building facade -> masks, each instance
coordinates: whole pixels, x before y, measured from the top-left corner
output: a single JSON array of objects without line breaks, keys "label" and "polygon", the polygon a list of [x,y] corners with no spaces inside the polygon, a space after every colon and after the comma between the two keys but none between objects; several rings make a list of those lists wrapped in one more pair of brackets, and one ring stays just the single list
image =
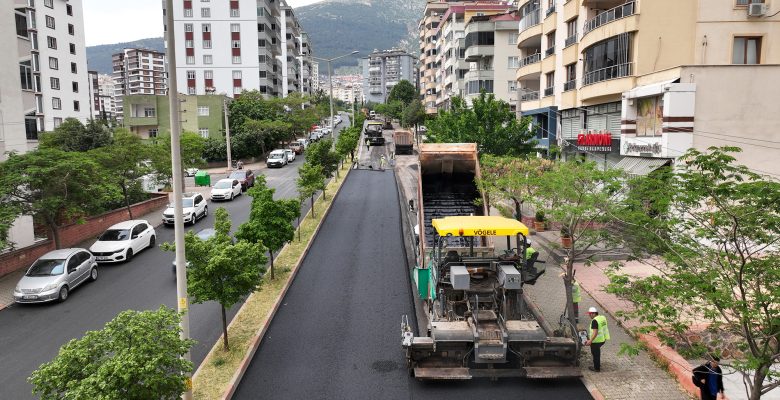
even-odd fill
[{"label": "building facade", "polygon": [[[170,134],[170,110],[167,96],[153,95],[129,95],[125,97],[124,118],[124,124],[126,128],[143,139],[147,139]],[[229,97],[218,95],[180,95],[181,131],[198,133],[205,138],[211,137],[222,138],[225,132],[224,117],[224,106]]]},{"label": "building facade", "polygon": [[396,49],[382,51],[375,51],[367,57],[360,60],[363,73],[363,96],[367,102],[378,103],[385,103],[393,87],[402,80],[406,80],[416,86],[417,80],[417,63],[418,59],[414,56],[402,50]]},{"label": "building facade", "polygon": [[[744,145],[740,161],[759,170],[780,175],[780,168],[764,164],[777,152],[756,141],[780,139],[768,126],[780,123],[771,98],[780,88],[773,77],[780,73],[780,17],[770,11],[768,5],[752,0],[719,0],[711,2],[682,2],[671,0],[615,0],[553,1],[526,0],[519,3],[519,35],[517,43],[520,60],[516,75],[520,99],[518,104],[519,114],[533,118],[541,153],[558,144],[566,156],[587,157],[640,175],[669,164],[691,147],[703,149],[711,145]],[[744,112],[746,104],[751,104],[752,113]]]},{"label": "building facade", "polygon": [[[176,36],[177,76],[179,90],[189,95],[200,95],[210,93],[219,93],[234,97],[244,90],[257,90],[267,96],[284,96],[293,92],[310,92],[312,88],[304,86],[309,82],[303,78],[301,65],[311,53],[310,43],[304,41],[304,33],[293,11],[284,0],[233,0],[226,3],[198,2],[188,1],[178,2],[173,10]],[[307,50],[302,46],[307,43]]]},{"label": "building facade", "polygon": [[164,53],[146,49],[128,48],[112,55],[114,92],[116,109],[120,122],[123,117],[123,100],[124,96],[139,94],[158,95],[163,95],[167,93],[166,71],[166,58]]}]

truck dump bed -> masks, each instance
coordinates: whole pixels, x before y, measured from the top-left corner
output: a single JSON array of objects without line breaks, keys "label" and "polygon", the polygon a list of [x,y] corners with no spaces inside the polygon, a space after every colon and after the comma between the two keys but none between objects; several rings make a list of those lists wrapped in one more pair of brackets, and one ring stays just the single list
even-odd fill
[{"label": "truck dump bed", "polygon": [[405,154],[409,155],[413,154],[413,136],[411,131],[405,130],[396,130],[393,134],[393,139],[395,147],[394,151],[396,155],[400,155]]}]

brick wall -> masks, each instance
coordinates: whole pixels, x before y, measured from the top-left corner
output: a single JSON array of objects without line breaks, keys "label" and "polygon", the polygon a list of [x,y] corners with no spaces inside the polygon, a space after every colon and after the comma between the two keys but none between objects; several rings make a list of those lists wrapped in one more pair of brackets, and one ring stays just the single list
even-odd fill
[{"label": "brick wall", "polygon": [[[129,219],[129,215],[126,209],[122,208],[89,218],[82,224],[70,224],[60,228],[60,237],[64,248],[75,246],[87,240],[95,238],[109,227],[115,224]],[[0,255],[0,277],[27,267],[36,259],[47,252],[55,249],[53,240],[47,240],[37,244]],[[137,218],[164,207],[168,202],[168,193],[153,194],[151,199],[132,205],[133,215]]]}]

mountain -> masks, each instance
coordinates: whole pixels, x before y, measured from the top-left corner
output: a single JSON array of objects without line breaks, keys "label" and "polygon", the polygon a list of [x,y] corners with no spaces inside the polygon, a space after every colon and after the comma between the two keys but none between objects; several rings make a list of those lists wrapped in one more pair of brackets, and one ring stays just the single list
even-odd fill
[{"label": "mountain", "polygon": [[[329,58],[346,54],[354,50],[360,51],[359,57],[364,57],[374,50],[384,50],[399,46],[416,55],[419,51],[417,24],[423,14],[426,0],[327,0],[321,2],[297,8],[295,12],[304,30],[309,34],[315,57]],[[341,66],[353,66],[357,63],[356,58],[348,57],[334,62],[334,68]],[[326,65],[321,65],[321,74],[327,74]]]},{"label": "mountain", "polygon": [[143,39],[130,42],[92,46],[87,47],[88,70],[95,70],[102,74],[112,74],[112,55],[119,52],[126,48],[145,48],[160,51],[164,51],[165,47],[163,37]]}]

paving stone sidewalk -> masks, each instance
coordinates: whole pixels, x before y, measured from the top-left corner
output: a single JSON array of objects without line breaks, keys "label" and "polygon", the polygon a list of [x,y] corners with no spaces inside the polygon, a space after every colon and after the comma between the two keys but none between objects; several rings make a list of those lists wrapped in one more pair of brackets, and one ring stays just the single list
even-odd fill
[{"label": "paving stone sidewalk", "polygon": [[[585,381],[596,388],[608,400],[637,399],[682,400],[691,398],[681,390],[677,381],[658,365],[643,351],[637,356],[618,355],[622,343],[637,344],[635,340],[623,329],[611,315],[604,313],[607,317],[610,330],[611,339],[602,349],[602,361],[601,372],[595,373],[586,368],[592,364],[589,348],[584,348],[581,360]],[[556,327],[566,301],[563,282],[559,275],[562,270],[551,260],[546,265],[547,271],[534,286],[526,286],[529,295],[537,304],[551,325]],[[588,267],[580,267],[577,276],[583,288],[582,302],[580,306],[580,324],[585,325],[589,320],[585,313],[590,306],[601,307],[589,293],[598,293],[595,289],[600,287],[606,277],[601,270]],[[547,254],[540,250],[540,260],[548,260]]]}]

